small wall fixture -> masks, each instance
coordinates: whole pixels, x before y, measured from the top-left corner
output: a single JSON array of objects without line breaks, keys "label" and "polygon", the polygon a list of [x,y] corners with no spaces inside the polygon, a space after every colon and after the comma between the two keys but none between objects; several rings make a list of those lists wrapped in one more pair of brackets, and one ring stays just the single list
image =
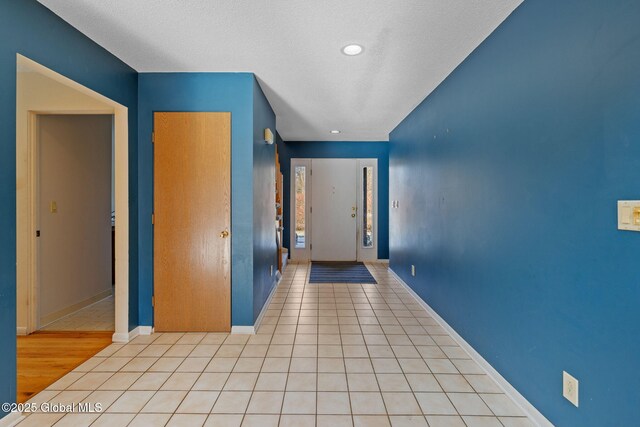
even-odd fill
[{"label": "small wall fixture", "polygon": [[265,128],[264,131],[264,139],[266,144],[272,145],[274,142],[274,136],[272,132],[269,128]]},{"label": "small wall fixture", "polygon": [[640,231],[640,200],[618,200],[618,230],[636,231],[636,232]]}]

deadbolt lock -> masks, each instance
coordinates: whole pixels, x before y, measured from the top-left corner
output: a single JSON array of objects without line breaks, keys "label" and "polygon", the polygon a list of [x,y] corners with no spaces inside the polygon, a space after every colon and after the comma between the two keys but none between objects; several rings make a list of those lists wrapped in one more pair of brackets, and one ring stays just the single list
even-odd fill
[{"label": "deadbolt lock", "polygon": [[353,212],[351,215],[352,218],[355,218],[356,216],[355,212],[354,214]]}]

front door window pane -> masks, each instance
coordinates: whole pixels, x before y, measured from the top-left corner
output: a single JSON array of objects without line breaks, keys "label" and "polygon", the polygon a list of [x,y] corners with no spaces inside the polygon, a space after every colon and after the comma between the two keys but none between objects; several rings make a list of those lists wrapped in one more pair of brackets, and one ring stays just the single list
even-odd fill
[{"label": "front door window pane", "polygon": [[295,210],[294,214],[295,220],[295,248],[302,249],[306,247],[305,240],[306,224],[306,220],[305,216],[306,212],[306,208],[305,191],[306,187],[305,183],[306,179],[306,166],[295,166]]},{"label": "front door window pane", "polygon": [[373,167],[364,167],[362,180],[363,184],[363,200],[362,231],[363,229],[362,235],[363,239],[362,244],[365,248],[373,247],[373,234],[374,230],[373,223]]}]

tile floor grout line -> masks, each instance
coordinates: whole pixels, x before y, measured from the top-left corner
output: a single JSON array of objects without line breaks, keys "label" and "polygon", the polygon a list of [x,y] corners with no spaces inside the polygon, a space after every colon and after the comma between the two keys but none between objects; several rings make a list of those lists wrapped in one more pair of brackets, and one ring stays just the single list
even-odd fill
[{"label": "tile floor grout line", "polygon": [[[467,424],[462,417],[462,416],[459,412],[458,408],[453,404],[453,402],[445,390],[441,383],[438,379],[435,372],[432,371],[431,366],[430,368],[426,362],[425,363],[426,365],[441,389],[442,389],[442,393],[444,394],[451,405],[454,409],[456,413],[456,414],[465,424],[466,425]],[[433,339],[426,329],[425,330],[425,331],[430,338]],[[403,301],[403,304],[406,308],[406,303],[405,305]],[[421,357],[423,360],[424,362],[424,357]],[[424,414],[425,418],[426,420],[426,414]],[[393,293],[397,296],[396,292]],[[446,360],[449,360],[448,356]],[[456,366],[456,371],[458,371],[457,368]],[[411,315],[415,318],[413,314]],[[422,356],[421,352],[419,354]],[[422,412],[422,407],[420,407]],[[415,394],[414,392],[414,396],[415,398]],[[412,342],[413,344],[413,339]]]},{"label": "tile floor grout line", "polygon": [[[440,380],[438,380],[437,373],[433,372],[429,366],[429,369],[431,372],[435,380],[438,384],[441,389],[442,389],[442,393],[444,394],[451,405],[454,409],[456,413],[456,414],[462,421],[467,427],[469,425],[468,424],[460,413],[458,409],[453,402],[443,386]],[[433,340],[433,338],[428,332],[425,327],[425,332],[427,332],[427,335]],[[455,368],[459,375],[463,374],[459,372],[458,367],[454,365]],[[451,359],[443,352],[446,356],[446,360],[450,360]],[[435,342],[437,347],[442,351],[435,340],[434,341]],[[406,308],[406,303],[405,305],[403,301],[403,304]],[[394,292],[396,295],[397,296],[397,292]],[[426,416],[425,414],[425,418],[426,420]]]},{"label": "tile floor grout line", "polygon": [[[391,419],[389,413],[386,402],[384,399],[383,391],[378,379],[376,370],[375,369],[368,346],[365,339],[365,347],[369,355],[369,359],[372,367],[373,372],[373,376],[380,391],[380,395],[384,406],[388,421],[389,421],[389,425],[392,425]],[[365,296],[366,296],[370,306],[371,306],[371,301],[365,291]],[[379,321],[374,310],[374,316],[376,316],[376,320]],[[385,333],[385,339],[389,345],[388,340]],[[372,310],[373,312],[373,307]]]},{"label": "tile floor grout line", "polygon": [[[282,418],[282,412],[284,408],[284,401],[285,397],[287,380],[285,380],[285,387],[282,393],[282,403],[280,403],[280,410],[278,414],[278,425],[280,425]],[[273,341],[273,338],[275,334],[275,329],[269,340],[269,347],[267,347],[267,352],[265,355],[265,361],[269,353],[269,350]],[[276,326],[279,322],[279,321],[282,316],[282,309],[280,309],[278,316],[278,322],[276,322]],[[287,287],[287,295],[289,295],[290,287]],[[255,385],[253,391],[250,398],[253,398],[253,392],[255,392]],[[251,403],[251,399],[249,399],[249,406]],[[264,360],[261,365],[264,366]],[[258,375],[258,379],[260,379],[260,375]],[[291,350],[293,353],[293,346]],[[289,365],[292,363],[289,361]],[[246,409],[249,409],[248,405]],[[257,386],[257,379],[256,384]],[[286,296],[285,299],[286,302]],[[262,373],[262,367],[261,370]],[[297,266],[296,269],[297,271]],[[275,285],[278,286],[280,285]],[[287,376],[288,378],[288,373]],[[246,412],[245,415],[246,417]],[[244,417],[243,420],[244,422]]]},{"label": "tile floor grout line", "polygon": [[[336,283],[317,285],[309,284],[310,264],[292,263],[273,299],[268,307],[262,332],[244,339],[228,334],[219,339],[211,339],[206,332],[200,337],[190,337],[190,333],[168,334],[144,338],[138,337],[126,344],[113,344],[102,351],[81,371],[74,370],[72,380],[62,383],[61,390],[45,390],[50,394],[44,401],[66,400],[74,390],[68,390],[81,381],[95,385],[79,386],[83,402],[89,401],[98,393],[107,393],[111,402],[91,423],[115,422],[115,416],[124,416],[122,425],[135,423],[139,416],[156,414],[140,412],[162,391],[184,392],[174,411],[166,414],[165,424],[173,424],[197,415],[209,426],[217,416],[238,416],[241,423],[262,418],[284,426],[284,422],[297,418],[283,413],[290,378],[295,354],[307,359],[313,352],[315,383],[315,414],[303,414],[314,419],[310,424],[319,425],[348,416],[352,426],[372,416],[391,425],[400,418],[417,417],[428,423],[427,417],[442,417],[450,415],[424,413],[411,384],[401,362],[420,361],[424,367],[416,366],[417,370],[431,376],[452,409],[451,420],[468,426],[475,421],[492,422],[503,425],[514,419],[530,421],[525,415],[498,416],[485,399],[488,395],[505,395],[484,384],[487,376],[476,372],[473,363],[445,331],[440,330],[433,320],[398,283],[383,264],[365,264],[379,285]],[[360,356],[368,359],[377,389],[374,393],[382,399],[383,414],[354,414],[347,362]],[[248,391],[249,398],[243,412],[212,413],[223,392],[236,392],[224,389],[235,374],[253,374],[257,377]],[[282,391],[268,385],[257,388],[271,349],[275,360],[284,354],[278,345],[290,345]],[[319,414],[321,394],[340,391],[346,389],[350,414]],[[256,393],[263,392],[282,392],[282,399],[279,413],[248,413]],[[216,393],[208,413],[177,412],[192,393],[198,391]],[[135,412],[105,412],[131,391],[146,391],[149,395]],[[327,378],[337,379],[340,374],[345,385],[331,381],[321,390],[320,360],[322,355],[331,364],[340,359],[343,372],[327,373]],[[229,372],[206,371],[214,361],[224,357],[225,345],[239,346],[239,350],[230,351],[234,362],[221,370]],[[195,385],[208,373],[226,375],[221,385],[210,386],[205,390],[194,390]],[[159,374],[165,379],[149,387],[154,390],[131,390],[147,375]],[[403,414],[402,394],[412,395],[421,412],[414,414]],[[187,390],[162,390],[172,380],[179,381],[184,373],[189,383]],[[462,399],[463,417],[450,396],[454,394],[474,396],[471,407]],[[436,374],[426,362],[431,359],[449,362]],[[396,394],[400,407],[389,408],[384,393]],[[65,424],[74,414],[63,414],[46,424]],[[181,359],[165,366],[160,365],[161,371],[151,371],[159,360]],[[344,351],[350,346],[362,346],[362,350],[350,349],[350,358]],[[478,389],[469,382],[474,375],[478,377]],[[212,353],[201,345],[218,345]],[[207,359],[206,366],[201,367],[200,358]],[[405,383],[398,387],[393,383],[402,379]],[[483,405],[477,410],[472,407],[478,402]],[[328,408],[323,412],[344,412]],[[380,373],[373,364],[378,359]],[[301,365],[300,374],[308,371]],[[155,345],[167,346],[153,350]],[[253,345],[266,347],[261,350]]]}]

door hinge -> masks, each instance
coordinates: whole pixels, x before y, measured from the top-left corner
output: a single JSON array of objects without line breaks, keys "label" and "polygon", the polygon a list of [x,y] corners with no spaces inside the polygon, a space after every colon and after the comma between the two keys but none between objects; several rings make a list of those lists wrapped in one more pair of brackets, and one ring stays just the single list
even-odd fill
[{"label": "door hinge", "polygon": [[152,217],[151,220],[153,226],[155,223],[155,215],[156,214],[152,213]]},{"label": "door hinge", "polygon": [[155,307],[155,296],[152,296],[152,307]]},{"label": "door hinge", "polygon": [[156,143],[155,142],[155,132],[152,132],[152,139],[151,137],[152,141],[152,144]]},{"label": "door hinge", "polygon": [[312,244],[310,244],[310,250],[312,250]]},{"label": "door hinge", "polygon": [[310,169],[310,176],[312,176],[312,169]]},{"label": "door hinge", "polygon": [[312,207],[310,207],[310,213],[312,213]]},{"label": "door hinge", "polygon": [[36,237],[40,237],[41,233],[41,232],[40,230],[36,230]]}]

